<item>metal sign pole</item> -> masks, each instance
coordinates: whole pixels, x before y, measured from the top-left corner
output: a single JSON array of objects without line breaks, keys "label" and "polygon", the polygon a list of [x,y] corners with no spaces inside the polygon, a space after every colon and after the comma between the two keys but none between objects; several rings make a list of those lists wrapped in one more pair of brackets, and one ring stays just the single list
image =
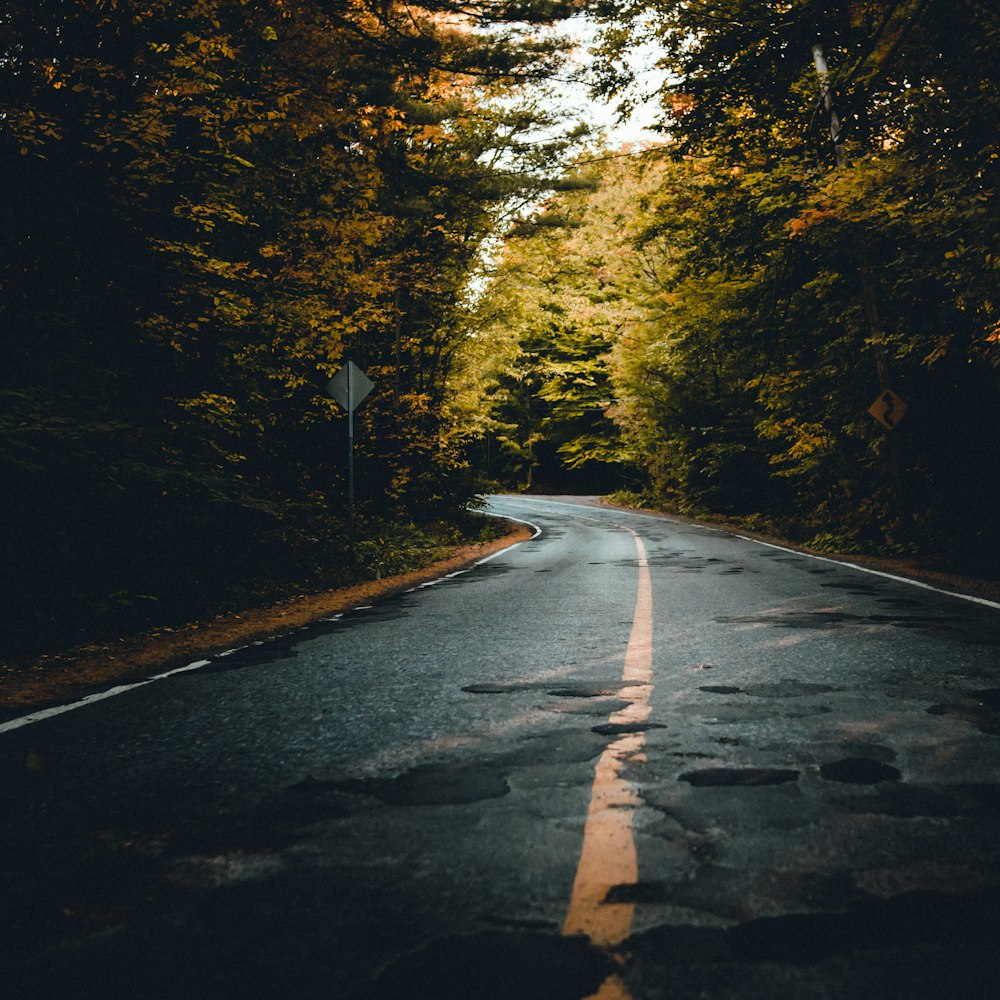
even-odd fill
[{"label": "metal sign pole", "polygon": [[[354,408],[349,406],[348,413],[348,535],[350,558],[354,563],[355,555],[354,487]],[[349,400],[354,400],[351,391],[351,367],[347,366],[347,395]]]},{"label": "metal sign pole", "polygon": [[348,360],[337,372],[327,385],[327,392],[348,414],[348,535],[350,556],[353,563],[355,555],[354,488],[354,411],[375,386],[362,370]]}]

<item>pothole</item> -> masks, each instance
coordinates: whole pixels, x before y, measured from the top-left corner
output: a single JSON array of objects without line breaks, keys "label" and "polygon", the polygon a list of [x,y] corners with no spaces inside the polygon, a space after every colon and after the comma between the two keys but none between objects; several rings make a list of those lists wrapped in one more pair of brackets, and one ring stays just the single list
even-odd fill
[{"label": "pothole", "polygon": [[589,698],[612,697],[618,695],[626,688],[635,686],[640,682],[620,680],[611,682],[599,681],[570,681],[557,685],[550,681],[519,681],[507,683],[484,682],[467,685],[460,688],[463,692],[473,694],[508,694],[529,691],[544,691],[550,696],[568,698]]},{"label": "pothole", "polygon": [[855,784],[874,784],[898,781],[903,777],[898,769],[880,761],[862,757],[850,757],[841,760],[821,765],[820,776],[827,780]]},{"label": "pothole", "polygon": [[[633,936],[630,943],[642,955],[656,955],[656,961],[672,969],[734,962],[798,964],[818,963],[836,956],[902,949],[911,950],[953,944],[965,947],[966,966],[961,973],[970,974],[969,982],[994,985],[998,968],[994,942],[1000,911],[1000,892],[996,888],[964,895],[917,890],[886,899],[861,898],[829,912],[797,913],[756,918],[728,928],[662,925]],[[912,989],[892,989],[891,996],[927,996],[919,984]],[[946,989],[936,995],[958,996],[967,994]],[[987,995],[975,987],[967,995]],[[861,995],[876,995],[863,989]]]},{"label": "pothole", "polygon": [[592,727],[592,732],[602,735],[611,736],[623,735],[633,733],[643,732],[654,729],[662,729],[666,728],[663,724],[648,722],[628,722],[624,723],[608,723]]},{"label": "pothole", "polygon": [[573,699],[540,706],[547,711],[555,713],[568,715],[595,716],[606,717],[616,712],[622,711],[631,706],[632,702],[617,698],[603,698],[594,700],[584,699]]},{"label": "pothole", "polygon": [[987,735],[1000,736],[1000,707],[992,702],[996,688],[978,692],[969,692],[970,701],[964,704],[937,704],[929,706],[926,710],[928,714],[939,716],[952,716],[975,727],[981,732]]},{"label": "pothole", "polygon": [[696,787],[738,786],[751,787],[782,784],[799,780],[799,770],[767,768],[724,768],[708,768],[682,773],[678,780],[684,781]]},{"label": "pothole", "polygon": [[803,697],[836,692],[842,690],[826,684],[805,683],[794,679],[784,679],[778,683],[753,685],[746,688],[744,692],[755,697],[770,698],[782,698]]},{"label": "pothole", "polygon": [[373,1000],[411,1000],[418,997],[453,1000],[574,1000],[595,994],[613,968],[611,960],[582,936],[570,937],[525,932],[489,933],[467,936],[452,936],[431,943],[419,951],[403,955],[385,969],[365,995]]},{"label": "pothole", "polygon": [[626,686],[633,686],[631,682],[615,682],[615,685],[581,683],[546,689],[546,693],[553,697],[576,698],[590,698],[607,697],[616,695]]},{"label": "pothole", "polygon": [[392,805],[430,805],[465,804],[505,796],[510,790],[505,775],[494,769],[463,766],[454,767],[440,764],[428,764],[418,766],[393,778],[352,779],[335,784],[339,790],[369,795]]}]

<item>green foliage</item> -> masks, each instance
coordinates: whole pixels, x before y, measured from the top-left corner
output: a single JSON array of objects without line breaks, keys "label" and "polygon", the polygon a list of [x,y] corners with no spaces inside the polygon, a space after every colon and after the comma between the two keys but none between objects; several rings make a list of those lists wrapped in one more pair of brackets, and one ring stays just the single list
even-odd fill
[{"label": "green foliage", "polygon": [[[632,101],[624,56],[638,44],[658,43],[667,80],[660,95],[665,142],[657,155],[614,155],[568,176],[538,215],[517,224],[483,305],[473,354],[492,351],[494,372],[480,390],[491,416],[478,419],[493,471],[531,485],[531,471],[607,456],[643,469],[648,500],[686,512],[734,518],[841,551],[918,552],[988,569],[1000,554],[1000,527],[990,513],[1000,487],[995,452],[1000,434],[1000,306],[996,293],[1000,230],[995,209],[1000,164],[995,139],[1000,18],[985,3],[932,0],[781,4],[707,0],[694,4],[596,4],[604,61],[596,86],[604,97]],[[888,433],[865,412],[886,386],[910,407],[903,422]],[[581,425],[580,417],[592,388],[618,427]],[[833,117],[822,97],[823,81],[842,127],[832,142]],[[820,81],[813,48],[824,53],[830,74]]]},{"label": "green foliage", "polygon": [[[626,225],[642,278],[614,286],[612,294],[633,296],[638,312],[617,331],[611,351],[615,406],[625,446],[645,468],[652,495],[683,510],[764,517],[822,545],[943,555],[971,566],[990,566],[1000,552],[1000,532],[989,512],[1000,487],[994,453],[1000,433],[1000,347],[996,285],[1000,232],[995,208],[999,165],[994,137],[1000,18],[987,4],[968,2],[746,4],[739,0],[711,0],[707,3],[599,5],[607,65],[600,84],[609,97],[628,94],[619,56],[640,41],[658,40],[669,79],[661,95],[670,162],[646,174]],[[886,384],[910,407],[903,423],[888,434],[865,411]],[[830,66],[829,87],[844,130],[836,156],[811,50],[820,43]],[[620,245],[607,226],[609,248]]]},{"label": "green foliage", "polygon": [[[501,32],[489,7],[473,18],[457,3],[423,9],[394,3],[206,0],[177,5],[163,0],[38,0],[0,13],[0,170],[5,180],[5,219],[0,234],[0,317],[5,343],[0,481],[12,538],[4,596],[12,618],[30,627],[36,611],[53,619],[70,603],[84,630],[89,608],[119,609],[123,628],[136,608],[151,603],[167,616],[197,613],[246,580],[249,594],[290,587],[314,563],[344,566],[344,417],[322,388],[347,356],[369,372],[379,387],[359,414],[359,512],[366,523],[456,516],[475,489],[444,411],[465,289],[483,244],[513,197],[532,197],[566,137],[526,147],[520,138],[539,118],[518,95],[519,83],[553,71],[561,46],[520,24]],[[542,23],[559,15],[560,4],[524,4],[517,18]]]},{"label": "green foliage", "polygon": [[599,492],[619,486],[631,462],[612,417],[611,353],[618,332],[635,305],[625,288],[636,277],[634,264],[618,234],[631,207],[629,192],[619,187],[629,176],[623,171],[605,177],[595,168],[580,167],[563,178],[541,209],[512,226],[501,257],[477,306],[475,336],[467,342],[461,356],[467,369],[478,365],[482,381],[467,408],[490,414],[477,422],[477,435],[490,473],[503,481],[528,488],[576,489]]}]

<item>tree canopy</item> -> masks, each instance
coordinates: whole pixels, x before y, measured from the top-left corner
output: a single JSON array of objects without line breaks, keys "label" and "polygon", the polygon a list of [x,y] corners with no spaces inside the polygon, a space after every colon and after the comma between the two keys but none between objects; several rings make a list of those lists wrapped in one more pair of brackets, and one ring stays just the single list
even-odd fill
[{"label": "tree canopy", "polygon": [[[999,14],[979,0],[753,3],[736,0],[694,0],[675,3],[594,4],[602,29],[603,68],[596,87],[607,99],[630,99],[623,55],[640,43],[657,42],[667,81],[660,93],[662,143],[657,150],[611,151],[588,169],[598,177],[593,194],[554,195],[538,217],[537,252],[544,261],[544,298],[565,308],[580,292],[573,247],[589,244],[606,276],[591,331],[613,330],[599,359],[615,393],[605,412],[617,425],[625,464],[643,469],[650,499],[686,510],[754,519],[823,547],[936,554],[987,567],[1000,551],[1000,530],[991,514],[1000,481],[993,455],[1000,432],[997,176],[1000,165],[996,136]],[[502,301],[507,268],[528,284],[537,267],[527,261],[515,238],[495,286]],[[882,398],[901,399],[908,408],[900,423],[878,424],[867,408]],[[525,354],[532,355],[545,302],[525,322],[511,318]],[[574,332],[550,322],[547,357],[573,351]],[[551,381],[539,384],[534,406],[556,391]],[[563,217],[571,221],[562,228],[544,225]]]},{"label": "tree canopy", "polygon": [[155,600],[154,615],[184,615],[209,607],[223,577],[301,584],[303,576],[333,579],[344,566],[343,417],[323,387],[347,356],[366,370],[379,388],[362,410],[361,514],[373,519],[453,516],[473,490],[441,422],[442,397],[457,340],[465,286],[499,217],[541,188],[554,157],[570,143],[555,114],[520,96],[525,84],[554,73],[564,45],[543,27],[574,8],[566,3],[405,4],[375,0],[205,0],[179,5],[160,0],[39,0],[0,12],[0,159],[7,205],[0,240],[0,310],[8,356],[0,381],[0,478],[13,539],[6,597],[42,616],[93,615],[97,606],[125,621]]},{"label": "tree canopy", "polygon": [[[11,539],[4,597],[26,634],[75,635],[179,618],[345,578],[352,571],[345,533],[344,417],[323,386],[349,357],[378,387],[357,415],[362,545],[381,545],[402,524],[456,519],[486,477],[508,485],[601,491],[625,485],[659,504],[758,521],[821,546],[948,554],[971,565],[1000,555],[995,450],[1000,430],[997,172],[999,14],[984,0],[681,0],[677,2],[384,0],[42,0],[0,8],[0,161],[7,200],[0,235],[0,318],[8,350],[0,379],[0,480]],[[557,25],[584,12],[599,26],[594,96],[627,108],[648,81],[629,79],[635,51],[659,52],[660,143],[624,151],[588,145],[588,124],[564,121],[549,89],[573,71]]]}]

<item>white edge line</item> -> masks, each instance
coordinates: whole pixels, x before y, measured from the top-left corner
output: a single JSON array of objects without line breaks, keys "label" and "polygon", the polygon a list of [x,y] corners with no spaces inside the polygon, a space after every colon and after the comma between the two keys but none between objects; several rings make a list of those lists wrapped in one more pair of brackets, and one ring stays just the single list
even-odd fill
[{"label": "white edge line", "polygon": [[206,659],[201,659],[188,664],[129,684],[117,685],[106,690],[86,696],[76,701],[31,713],[0,724],[0,734],[15,730],[24,726],[38,722],[135,689],[183,672],[192,671],[208,665],[213,661]]},{"label": "white edge line", "polygon": [[[212,661],[208,659],[201,659],[188,664],[153,676],[149,680],[161,680],[177,674],[198,669],[204,666],[209,665]],[[228,650],[226,654],[236,652],[238,650]],[[239,649],[249,648],[245,646]]]},{"label": "white edge line", "polygon": [[[481,510],[475,512],[487,516],[491,516],[525,525],[533,529],[534,532],[530,540],[538,538],[542,533],[542,528],[533,522],[503,514],[490,511]],[[518,541],[495,552],[488,556],[476,561],[474,565],[479,566],[510,551],[523,543],[522,541]]]},{"label": "white edge line", "polygon": [[[859,564],[787,547],[748,536],[723,528],[717,528],[691,521],[681,521],[663,513],[625,508],[609,507],[600,509],[663,520],[676,524],[737,538],[760,545],[845,568],[850,568],[865,573],[934,592],[946,596],[1000,610],[1000,603],[984,598],[945,589],[917,580],[869,568]],[[538,500],[537,503],[593,510],[592,506],[553,500]],[[498,498],[523,501],[530,505],[533,498],[498,494]],[[508,516],[509,520],[516,520]]]},{"label": "white edge line", "polygon": [[946,590],[924,582],[869,568],[859,564],[786,547],[747,536],[733,533],[734,537],[767,547],[828,563],[835,566],[852,568],[861,572],[932,591],[936,593],[1000,610],[1000,603],[971,595]]},{"label": "white edge line", "polygon": [[125,692],[151,683],[153,678],[129,684],[117,686],[85,697],[75,702],[43,710],[0,724],[0,733],[4,733],[75,709],[102,700],[119,695]]},{"label": "white edge line", "polygon": [[[212,663],[210,659],[202,659],[130,684],[120,685],[84,697],[76,701],[35,712],[0,724],[0,734],[6,733],[123,693],[178,674],[199,669]],[[542,528],[531,522],[487,511],[479,511],[484,514],[524,524],[534,529],[533,539],[542,534]],[[477,566],[509,551],[522,543],[517,542],[473,563]],[[428,587],[469,570],[460,570],[424,584],[420,587]],[[277,634],[269,639],[255,641],[249,645],[261,645],[273,639],[281,638],[283,634]],[[244,646],[229,650],[217,656],[227,655],[248,647]],[[356,611],[369,609],[373,605],[363,605],[352,609]],[[325,620],[330,621],[340,619],[340,614]],[[412,588],[405,593],[410,593],[419,588]]]}]

